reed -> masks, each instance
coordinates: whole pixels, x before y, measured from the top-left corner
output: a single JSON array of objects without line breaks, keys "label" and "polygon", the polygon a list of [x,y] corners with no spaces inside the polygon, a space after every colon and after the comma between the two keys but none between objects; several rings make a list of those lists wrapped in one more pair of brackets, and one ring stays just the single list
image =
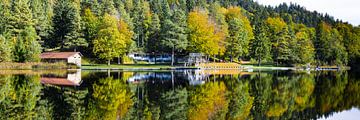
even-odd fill
[{"label": "reed", "polygon": [[61,62],[53,63],[35,62],[20,63],[10,62],[2,62],[4,63],[0,63],[0,69],[5,70],[25,70],[42,69],[68,69],[75,68],[77,67],[72,65],[68,65],[65,63]]}]

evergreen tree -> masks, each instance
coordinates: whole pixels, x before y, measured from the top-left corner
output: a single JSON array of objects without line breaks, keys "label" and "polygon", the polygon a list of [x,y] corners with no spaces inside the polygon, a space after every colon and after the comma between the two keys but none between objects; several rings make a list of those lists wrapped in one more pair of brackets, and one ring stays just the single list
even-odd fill
[{"label": "evergreen tree", "polygon": [[291,49],[289,48],[290,44],[291,37],[289,34],[288,27],[286,23],[280,18],[268,18],[266,21],[267,25],[269,28],[269,33],[272,44],[272,57],[275,61],[277,65],[282,64],[289,64],[290,59],[291,55]]},{"label": "evergreen tree", "polygon": [[59,0],[56,4],[54,10],[53,25],[54,29],[53,34],[53,40],[46,42],[52,47],[59,47],[62,49],[66,48],[69,49],[73,49],[75,52],[79,46],[87,46],[88,44],[84,38],[83,37],[81,20],[80,13],[80,3],[73,2],[70,0]]},{"label": "evergreen tree", "polygon": [[243,14],[240,8],[236,7],[229,7],[227,11],[226,16],[226,20],[228,23],[229,29],[228,27],[229,32],[229,36],[227,38],[227,47],[226,45],[227,51],[226,49],[227,55],[231,56],[231,62],[234,58],[238,59],[240,57],[247,56],[249,47],[249,43],[252,38],[253,40],[253,36],[252,29],[248,20]]},{"label": "evergreen tree", "polygon": [[11,49],[9,45],[8,46],[9,42],[9,41],[6,40],[5,37],[4,38],[1,34],[0,37],[0,62],[7,62],[11,61]]},{"label": "evergreen tree", "polygon": [[149,3],[146,1],[140,0],[136,0],[135,2],[134,9],[132,12],[132,16],[134,23],[134,30],[135,40],[138,48],[142,48],[146,47],[146,41],[148,38],[149,32],[148,30],[151,23],[151,13]]},{"label": "evergreen tree", "polygon": [[162,46],[166,49],[170,50],[172,51],[164,51],[167,52],[171,52],[172,58],[171,66],[172,65],[174,65],[175,59],[175,52],[180,52],[181,50],[185,50],[187,46],[187,42],[186,25],[186,18],[185,13],[181,10],[175,10],[172,19],[166,19],[162,27],[163,33],[161,36],[162,36],[162,42],[161,40]]},{"label": "evergreen tree", "polygon": [[100,12],[104,14],[106,13],[112,15],[117,15],[117,13],[118,13],[116,9],[115,10],[114,1],[112,0],[101,0],[101,5],[100,3],[101,7],[102,12]]},{"label": "evergreen tree", "polygon": [[11,12],[11,16],[10,16],[7,24],[9,25],[8,31],[14,36],[17,36],[23,30],[27,27],[33,26],[35,25],[35,21],[34,21],[31,9],[30,10],[29,0],[14,0],[12,1]]},{"label": "evergreen tree", "polygon": [[161,37],[161,31],[160,31],[162,26],[160,24],[160,20],[158,15],[157,14],[153,14],[152,17],[152,21],[150,29],[149,28],[150,33],[147,45],[147,52],[152,52],[159,53],[162,49],[161,42],[159,38]]},{"label": "evergreen tree", "polygon": [[40,61],[41,46],[40,45],[38,42],[39,37],[37,36],[36,31],[34,28],[30,26],[31,27],[27,27],[18,34],[13,52],[14,56],[14,61],[17,62],[36,62]]},{"label": "evergreen tree", "polygon": [[317,60],[323,64],[338,65],[348,64],[347,63],[348,59],[346,50],[342,42],[342,37],[336,29],[331,27],[331,26],[324,22],[321,22],[318,27],[317,30],[317,37],[315,42],[316,50],[316,56]]},{"label": "evergreen tree", "polygon": [[7,31],[8,31],[8,28],[11,27],[9,19],[10,19],[11,15],[11,0],[4,0],[0,1],[0,16],[3,16],[1,17],[0,18],[0,34],[2,34]]},{"label": "evergreen tree", "polygon": [[293,45],[290,46],[293,48],[292,56],[297,56],[298,60],[295,61],[291,61],[294,63],[305,64],[314,62],[315,55],[315,51],[314,46],[312,42],[314,41],[315,37],[315,30],[312,28],[308,28],[302,24],[295,24],[294,32],[295,32],[295,37]]},{"label": "evergreen tree", "polygon": [[260,65],[262,60],[270,60],[271,58],[271,42],[267,34],[267,27],[263,25],[265,24],[259,23],[255,28],[255,39],[252,41],[250,50],[252,57],[256,59],[258,62],[259,67]]},{"label": "evergreen tree", "polygon": [[46,11],[47,10],[46,7],[48,5],[45,5],[50,3],[45,2],[42,0],[32,0],[30,4],[31,6],[32,13],[34,20],[35,26],[34,26],[39,36],[41,41],[47,40],[46,41],[50,39],[50,37],[52,29],[51,20]]}]

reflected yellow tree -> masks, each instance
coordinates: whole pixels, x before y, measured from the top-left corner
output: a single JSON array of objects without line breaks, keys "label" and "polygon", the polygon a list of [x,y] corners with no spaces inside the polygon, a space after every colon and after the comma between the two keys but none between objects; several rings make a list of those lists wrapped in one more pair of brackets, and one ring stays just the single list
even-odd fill
[{"label": "reflected yellow tree", "polygon": [[125,107],[130,107],[132,103],[130,98],[129,95],[130,95],[129,90],[127,90],[126,82],[123,80],[114,79],[111,77],[106,77],[108,78],[100,79],[98,83],[93,84],[93,89],[92,98],[89,104],[88,119],[115,119],[120,118],[124,115],[125,115],[127,108],[122,108]]},{"label": "reflected yellow tree", "polygon": [[228,103],[226,99],[226,87],[223,81],[217,81],[215,82],[210,82],[200,86],[196,86],[196,87],[192,92],[191,90],[189,101],[190,104],[188,112],[188,119],[192,120],[196,120],[217,119],[221,119],[219,118],[215,118],[213,117],[219,116],[223,116],[221,115],[217,115],[219,111],[219,113],[227,113],[221,111],[227,111]]}]

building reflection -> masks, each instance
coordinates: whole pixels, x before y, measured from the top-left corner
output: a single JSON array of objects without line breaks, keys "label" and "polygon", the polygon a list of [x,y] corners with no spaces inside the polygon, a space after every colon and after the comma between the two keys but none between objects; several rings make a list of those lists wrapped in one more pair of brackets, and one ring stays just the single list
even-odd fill
[{"label": "building reflection", "polygon": [[40,79],[42,84],[46,84],[60,86],[80,86],[80,85],[82,81],[81,76],[81,71],[79,68],[78,70],[72,71],[70,71],[65,74],[47,74],[41,75],[41,79]]},{"label": "building reflection", "polygon": [[139,73],[135,73],[134,75],[127,79],[128,83],[140,83],[143,81],[159,80],[163,82],[167,81],[171,81],[174,82],[175,80],[179,80],[179,78],[181,78],[180,80],[185,80],[189,82],[189,85],[198,85],[205,84],[207,80],[208,81],[210,80],[210,76],[219,75],[241,75],[239,76],[254,74],[250,72],[244,72],[240,70],[184,70],[180,71],[162,72],[155,72]]}]

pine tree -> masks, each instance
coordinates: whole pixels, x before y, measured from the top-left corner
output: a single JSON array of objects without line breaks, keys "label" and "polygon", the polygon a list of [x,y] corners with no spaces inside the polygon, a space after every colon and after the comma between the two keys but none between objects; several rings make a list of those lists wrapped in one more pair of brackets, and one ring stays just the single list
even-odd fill
[{"label": "pine tree", "polygon": [[50,39],[51,29],[52,31],[51,21],[50,17],[47,14],[46,9],[46,5],[47,3],[42,0],[32,0],[31,3],[30,2],[33,18],[34,18],[35,28],[39,36],[41,41],[48,40]]},{"label": "pine tree", "polygon": [[323,64],[338,65],[346,65],[348,60],[347,55],[346,49],[343,44],[341,42],[343,38],[342,37],[336,29],[324,22],[322,22],[318,25],[317,32],[317,37],[315,42],[316,50],[316,56],[317,60]]},{"label": "pine tree", "polygon": [[101,0],[101,8],[102,12],[100,12],[104,14],[106,13],[112,15],[117,15],[118,12],[117,11],[115,8],[113,0]]},{"label": "pine tree", "polygon": [[29,26],[30,27],[27,27],[21,31],[20,32],[17,37],[15,46],[13,51],[14,57],[14,61],[17,62],[36,62],[40,61],[41,46],[40,45],[38,41],[39,37],[37,36],[36,31],[33,27]]},{"label": "pine tree", "polygon": [[149,32],[148,30],[151,23],[151,13],[149,4],[147,1],[137,0],[135,3],[134,9],[132,13],[134,15],[132,16],[134,23],[134,30],[135,40],[138,48],[142,48],[146,47],[146,41],[148,38]]},{"label": "pine tree", "polygon": [[[172,19],[166,19],[162,27],[163,32],[162,33],[162,40],[161,42],[165,49],[172,50],[170,51],[164,51],[167,52],[171,52],[172,58],[171,66],[172,65],[174,65],[175,59],[175,52],[179,52],[186,49],[187,45],[186,23],[186,17],[184,12],[180,10],[175,10]],[[178,23],[173,23],[176,22]]]},{"label": "pine tree", "polygon": [[255,58],[258,62],[258,66],[260,66],[262,60],[267,60],[271,59],[271,43],[269,38],[267,34],[267,27],[263,25],[265,24],[259,23],[255,28],[255,38],[252,42],[250,51],[253,58]]},{"label": "pine tree", "polygon": [[53,36],[54,41],[50,41],[46,42],[51,45],[49,46],[55,47],[59,47],[62,49],[73,49],[75,52],[79,46],[87,46],[88,44],[84,38],[83,37],[81,20],[80,13],[80,3],[73,2],[70,0],[59,0],[56,4],[55,8],[54,9],[55,14],[53,18],[54,29]]},{"label": "pine tree", "polygon": [[9,20],[11,16],[11,0],[3,0],[1,1],[0,2],[0,16],[3,16],[1,17],[0,18],[0,34],[1,34],[7,31],[9,27],[11,27],[9,23],[11,22]]},{"label": "pine tree", "polygon": [[291,51],[289,47],[289,44],[291,37],[289,34],[288,27],[286,23],[280,18],[269,18],[266,20],[266,24],[269,28],[269,37],[272,43],[272,57],[275,61],[277,65],[282,64],[289,64],[290,56]]},{"label": "pine tree", "polygon": [[9,45],[9,41],[6,40],[5,37],[4,38],[1,34],[0,37],[0,62],[7,62],[11,61],[11,49]]},{"label": "pine tree", "polygon": [[152,17],[152,22],[149,30],[150,32],[150,33],[147,45],[147,52],[151,52],[158,53],[162,50],[161,42],[159,38],[161,37],[161,28],[159,16],[157,14],[153,14]]},{"label": "pine tree", "polygon": [[39,55],[40,57],[41,47],[38,41],[39,40],[39,36],[38,36],[34,27],[35,23],[35,21],[33,18],[32,12],[30,8],[29,1],[27,0],[14,0],[12,5],[11,14],[14,16],[9,17],[9,25],[8,31],[10,35],[10,39],[12,39],[16,38],[14,47],[13,48],[12,52],[14,56],[14,58],[13,56],[15,62],[36,62],[40,60]]},{"label": "pine tree", "polygon": [[227,44],[226,49],[227,47],[226,53],[231,57],[231,61],[235,58],[243,57],[248,55],[249,43],[252,38],[253,40],[253,35],[251,26],[249,21],[246,16],[244,16],[240,8],[238,7],[231,7],[227,9],[226,18],[227,23],[228,21],[228,26],[229,34],[226,40]]},{"label": "pine tree", "polygon": [[7,24],[9,25],[9,27],[8,29],[11,34],[15,36],[21,32],[21,31],[27,27],[36,25],[35,24],[35,21],[34,21],[31,9],[30,10],[29,0],[14,0],[12,5],[11,14],[11,15]]}]

